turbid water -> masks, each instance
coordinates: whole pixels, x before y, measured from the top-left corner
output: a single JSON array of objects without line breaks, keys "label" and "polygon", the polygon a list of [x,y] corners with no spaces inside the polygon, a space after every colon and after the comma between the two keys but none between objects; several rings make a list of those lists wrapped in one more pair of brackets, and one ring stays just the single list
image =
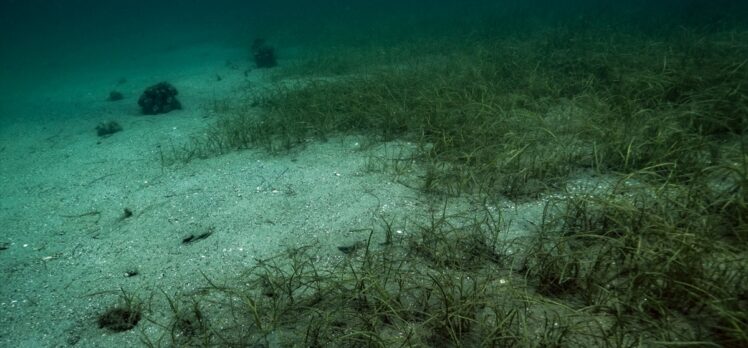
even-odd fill
[{"label": "turbid water", "polygon": [[[687,25],[729,32],[735,22],[729,13],[742,7],[732,2],[668,2],[642,10],[637,4],[576,4],[580,9],[540,1],[531,6],[499,2],[389,2],[374,4],[345,1],[283,1],[269,5],[247,4],[243,1],[195,1],[174,3],[78,1],[56,2],[3,0],[0,6],[0,292],[0,347],[132,347],[148,345],[144,337],[169,337],[169,308],[164,296],[190,295],[204,290],[207,280],[231,281],[259,260],[294,247],[315,244],[320,265],[345,258],[345,246],[360,245],[385,218],[395,221],[394,232],[405,237],[415,232],[434,200],[409,183],[423,178],[417,169],[396,175],[387,171],[372,170],[372,159],[393,149],[410,154],[418,145],[396,139],[370,146],[362,134],[339,134],[324,141],[314,138],[284,154],[273,154],[256,147],[184,162],[168,160],[196,139],[200,139],[232,104],[249,104],[250,97],[279,85],[296,83],[277,71],[300,68],[317,48],[362,47],[399,37],[429,36],[456,21],[480,23],[491,11],[524,23],[549,21],[614,12],[633,14],[648,28],[653,24],[644,13],[675,13]],[[565,183],[565,189],[516,200],[497,199],[489,206],[470,195],[449,196],[450,208],[460,212],[490,208],[502,217],[502,241],[507,242],[526,236],[541,222],[547,201],[578,190],[602,190],[610,185],[607,175],[592,177],[581,171]],[[117,332],[101,327],[101,315],[125,294],[134,294],[148,309],[136,329]],[[138,101],[145,88],[166,80],[177,89],[182,108],[158,115],[144,115]],[[277,67],[258,69],[251,42],[263,38],[277,53]],[[106,136],[97,134],[97,126],[115,121],[122,130]],[[252,107],[243,112],[260,114],[264,110]],[[113,91],[123,98],[110,98]]]}]

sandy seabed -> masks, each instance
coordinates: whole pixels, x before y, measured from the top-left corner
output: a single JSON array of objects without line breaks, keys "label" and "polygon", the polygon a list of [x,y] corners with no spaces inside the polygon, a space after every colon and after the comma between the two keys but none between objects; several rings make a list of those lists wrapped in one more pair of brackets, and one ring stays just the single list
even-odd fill
[{"label": "sandy seabed", "polygon": [[[353,138],[309,145],[306,149],[279,157],[250,149],[183,165],[161,166],[161,153],[188,141],[190,136],[202,132],[211,122],[210,105],[220,99],[240,98],[250,86],[263,84],[265,71],[253,70],[245,74],[250,65],[243,50],[202,45],[168,52],[163,55],[132,61],[130,65],[71,69],[46,78],[24,97],[4,99],[0,141],[0,229],[2,285],[0,289],[0,346],[25,347],[86,346],[139,346],[139,332],[112,333],[97,327],[96,316],[117,301],[118,291],[182,293],[205,282],[200,272],[217,279],[230,279],[258,259],[281,251],[284,247],[316,242],[329,246],[329,257],[341,257],[335,247],[367,237],[349,231],[370,225],[375,212],[406,212],[417,204],[412,191],[384,178],[362,172],[365,159]],[[165,79],[177,87],[185,109],[158,116],[140,116],[136,100],[144,88]],[[125,130],[108,137],[98,137],[94,127],[108,121],[117,121]],[[210,237],[190,244],[181,243],[188,235],[199,235],[212,230]],[[111,89],[123,92],[125,99],[115,102],[106,100]],[[125,218],[125,209],[132,211],[132,216]]]}]

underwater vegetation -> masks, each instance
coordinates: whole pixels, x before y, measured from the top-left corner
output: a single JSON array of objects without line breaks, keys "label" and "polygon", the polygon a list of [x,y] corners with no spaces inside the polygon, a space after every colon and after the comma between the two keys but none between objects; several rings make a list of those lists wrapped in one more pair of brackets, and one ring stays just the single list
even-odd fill
[{"label": "underwater vegetation", "polygon": [[[318,246],[289,247],[286,252],[258,261],[236,280],[203,279],[205,287],[199,295],[165,296],[173,313],[169,322],[158,322],[168,335],[142,338],[147,345],[210,346],[375,346],[622,347],[663,346],[748,347],[748,178],[748,44],[748,27],[676,27],[657,30],[628,23],[599,23],[587,17],[523,30],[498,29],[451,35],[401,38],[398,45],[382,38],[382,44],[325,49],[292,66],[275,69],[278,82],[291,77],[300,82],[250,91],[252,96],[222,110],[223,115],[201,136],[173,152],[170,164],[256,147],[280,156],[307,143],[353,134],[367,139],[370,148],[393,141],[412,142],[413,150],[372,157],[372,166],[393,174],[393,179],[418,190],[425,207],[421,216],[411,218],[412,233],[393,237],[404,221],[383,215],[381,224],[370,227],[368,241],[338,248],[342,256],[326,263],[318,262]],[[507,240],[506,223],[495,207],[506,199],[516,202],[542,201],[545,210],[526,238]],[[447,208],[454,199],[469,197],[474,207],[455,213]],[[579,191],[570,184],[582,178],[595,188]]]}]

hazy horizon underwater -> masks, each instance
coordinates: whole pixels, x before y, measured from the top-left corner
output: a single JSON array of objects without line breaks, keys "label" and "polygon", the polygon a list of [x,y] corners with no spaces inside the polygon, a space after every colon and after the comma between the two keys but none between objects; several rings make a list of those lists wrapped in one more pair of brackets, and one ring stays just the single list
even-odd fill
[{"label": "hazy horizon underwater", "polygon": [[748,347],[748,44],[748,2],[731,0],[595,1],[502,0],[300,1],[186,0],[182,1],[0,0],[0,347]]}]

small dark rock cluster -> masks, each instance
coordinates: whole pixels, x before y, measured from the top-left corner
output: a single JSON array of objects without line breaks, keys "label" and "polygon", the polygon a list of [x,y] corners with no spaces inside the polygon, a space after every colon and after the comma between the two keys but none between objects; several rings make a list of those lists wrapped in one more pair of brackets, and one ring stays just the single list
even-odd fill
[{"label": "small dark rock cluster", "polygon": [[264,39],[255,39],[251,47],[251,49],[254,59],[255,63],[258,68],[270,68],[276,66],[277,64],[274,47],[267,45]]},{"label": "small dark rock cluster", "polygon": [[165,113],[182,108],[181,104],[176,97],[178,92],[174,86],[166,82],[161,82],[146,89],[138,100],[138,104],[141,108],[142,113],[148,115],[153,115]]}]

